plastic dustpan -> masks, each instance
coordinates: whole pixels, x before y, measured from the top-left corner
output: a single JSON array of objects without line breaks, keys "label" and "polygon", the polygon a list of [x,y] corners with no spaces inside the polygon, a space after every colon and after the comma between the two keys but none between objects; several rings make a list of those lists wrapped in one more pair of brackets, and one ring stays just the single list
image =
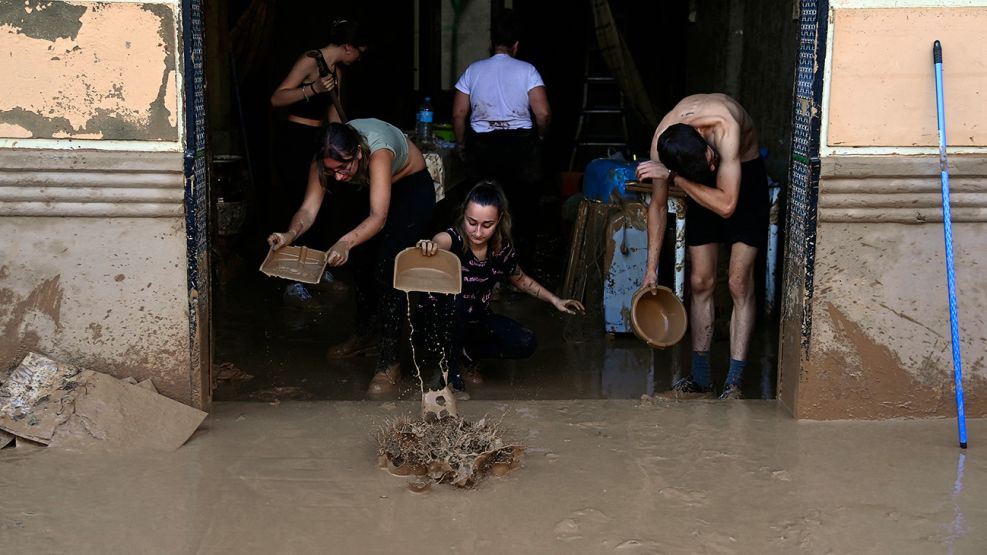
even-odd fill
[{"label": "plastic dustpan", "polygon": [[654,348],[664,348],[672,346],[679,342],[685,334],[688,323],[687,312],[682,302],[671,289],[661,286],[651,289],[640,289],[633,295],[631,310],[631,322],[633,330],[638,337]]},{"label": "plastic dustpan", "polygon": [[301,246],[288,246],[275,250],[270,250],[259,270],[267,275],[312,284],[319,283],[323,275],[326,265],[326,252]]},{"label": "plastic dustpan", "polygon": [[435,255],[425,257],[417,247],[410,247],[399,253],[395,259],[393,285],[395,289],[407,292],[413,291],[448,294],[460,294],[462,287],[461,266],[459,258],[451,252],[439,249]]}]

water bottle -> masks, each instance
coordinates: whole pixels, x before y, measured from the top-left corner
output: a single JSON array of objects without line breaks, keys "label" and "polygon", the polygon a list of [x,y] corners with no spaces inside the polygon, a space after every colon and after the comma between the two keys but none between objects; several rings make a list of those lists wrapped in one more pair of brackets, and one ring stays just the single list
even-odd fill
[{"label": "water bottle", "polygon": [[432,134],[433,111],[430,97],[425,97],[422,105],[421,105],[417,114],[416,134],[417,144],[425,146],[431,145],[433,141]]}]

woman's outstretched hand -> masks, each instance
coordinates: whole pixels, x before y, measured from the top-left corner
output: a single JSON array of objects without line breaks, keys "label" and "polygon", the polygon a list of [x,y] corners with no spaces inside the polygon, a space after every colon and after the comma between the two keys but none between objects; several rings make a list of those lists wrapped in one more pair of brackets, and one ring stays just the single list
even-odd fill
[{"label": "woman's outstretched hand", "polygon": [[553,305],[561,312],[572,314],[585,314],[585,309],[581,302],[573,299],[560,299]]},{"label": "woman's outstretched hand", "polygon": [[326,255],[326,260],[329,266],[343,266],[348,260],[349,253],[352,246],[349,241],[340,240],[335,243],[329,250]]},{"label": "woman's outstretched hand", "polygon": [[289,245],[294,238],[293,234],[290,232],[274,232],[266,239],[271,249],[276,251],[281,248]]},{"label": "woman's outstretched hand", "polygon": [[437,253],[438,249],[438,244],[430,240],[419,240],[416,244],[416,248],[418,248],[422,254],[424,256],[428,257],[433,256]]}]

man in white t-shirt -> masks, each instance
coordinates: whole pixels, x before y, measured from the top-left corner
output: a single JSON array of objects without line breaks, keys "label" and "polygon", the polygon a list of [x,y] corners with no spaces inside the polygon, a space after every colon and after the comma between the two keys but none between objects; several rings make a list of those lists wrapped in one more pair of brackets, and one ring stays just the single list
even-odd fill
[{"label": "man in white t-shirt", "polygon": [[468,180],[472,183],[488,178],[497,180],[504,189],[510,205],[516,242],[527,247],[519,252],[523,267],[533,253],[534,225],[543,179],[541,153],[541,143],[549,128],[551,114],[544,83],[537,70],[530,63],[515,59],[518,49],[518,25],[509,9],[491,29],[493,56],[470,65],[458,80],[453,105],[453,126],[458,147],[466,159]]}]

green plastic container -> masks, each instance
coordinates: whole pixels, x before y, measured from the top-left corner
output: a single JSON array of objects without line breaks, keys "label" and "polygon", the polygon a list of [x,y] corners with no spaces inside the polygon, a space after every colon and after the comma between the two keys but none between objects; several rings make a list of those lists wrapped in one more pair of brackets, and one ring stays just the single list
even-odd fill
[{"label": "green plastic container", "polygon": [[433,124],[433,132],[434,136],[449,142],[455,142],[455,136],[451,124],[440,124]]}]

